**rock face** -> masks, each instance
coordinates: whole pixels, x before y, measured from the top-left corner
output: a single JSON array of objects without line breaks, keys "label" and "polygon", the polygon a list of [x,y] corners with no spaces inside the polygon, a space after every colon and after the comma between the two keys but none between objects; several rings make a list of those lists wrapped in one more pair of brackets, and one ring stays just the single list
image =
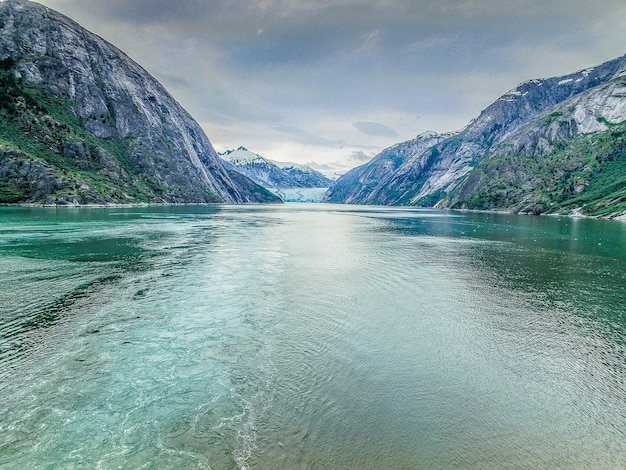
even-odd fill
[{"label": "rock face", "polygon": [[239,175],[234,175],[225,168],[199,125],[169,94],[159,82],[117,48],[61,14],[35,3],[23,0],[9,0],[0,4],[0,178],[0,202],[39,202],[57,204],[159,202],[175,203],[194,202],[218,202],[233,203],[277,201],[276,197]]},{"label": "rock face", "polygon": [[248,177],[258,184],[268,189],[315,188],[327,188],[334,182],[320,173],[305,165],[299,165],[276,162],[270,160],[243,147],[233,150],[218,154],[225,162],[227,167]]},{"label": "rock face", "polygon": [[420,162],[415,160],[431,147],[454,136],[454,133],[444,134],[438,134],[432,131],[428,131],[407,142],[401,143],[386,149],[375,157],[368,163],[353,169],[341,177],[329,190],[326,196],[328,202],[339,203],[378,204],[387,205],[396,203],[401,187],[389,187],[389,181],[393,179],[395,175],[420,170]]},{"label": "rock face", "polygon": [[297,186],[293,188],[327,188],[335,182],[316,170],[307,165],[299,164],[285,163],[275,162],[280,166],[281,170],[292,178]]},{"label": "rock face", "polygon": [[[577,200],[588,213],[617,214],[626,208],[621,206],[619,195],[601,189],[595,178],[608,163],[606,159],[596,159],[597,151],[612,155],[611,171],[620,171],[624,156],[617,157],[626,120],[626,55],[595,67],[561,77],[528,81],[508,92],[487,108],[459,133],[436,137],[430,142],[427,135],[387,149],[365,165],[354,170],[338,180],[328,193],[327,199],[332,202],[450,207],[468,207],[482,209],[508,209],[538,213],[553,212],[573,207]],[[597,196],[581,200],[580,193],[593,186],[598,190]],[[572,154],[583,147],[589,152],[586,159],[577,158]],[[578,192],[568,193],[555,186],[571,184]],[[496,161],[499,188],[488,183],[494,175]],[[594,206],[593,199],[604,200],[600,207]],[[584,140],[593,135],[596,142]],[[586,174],[577,174],[585,168]],[[618,186],[621,180],[612,182]],[[539,199],[545,200],[537,206]]]}]

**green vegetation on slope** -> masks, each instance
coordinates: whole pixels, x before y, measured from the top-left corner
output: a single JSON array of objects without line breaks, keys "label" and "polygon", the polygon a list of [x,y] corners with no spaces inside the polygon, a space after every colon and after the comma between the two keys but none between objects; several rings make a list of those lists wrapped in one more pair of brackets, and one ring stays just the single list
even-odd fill
[{"label": "green vegetation on slope", "polygon": [[[15,59],[10,58],[0,61],[0,203],[37,202],[57,204],[118,202],[125,203],[158,202],[164,200],[177,200],[180,188],[168,186],[161,181],[147,176],[141,167],[129,158],[131,139],[107,138],[98,138],[86,132],[80,119],[73,111],[73,102],[53,95],[40,87],[27,86],[14,76]],[[197,189],[198,200],[217,201],[217,197],[205,189]]]},{"label": "green vegetation on slope", "polygon": [[607,217],[626,213],[626,123],[611,126],[607,131],[584,135],[571,140],[544,157],[511,156],[494,158],[486,157],[468,177],[460,191],[461,196],[453,206],[473,209],[510,209],[518,212],[543,213],[567,213],[577,209],[588,215]]}]

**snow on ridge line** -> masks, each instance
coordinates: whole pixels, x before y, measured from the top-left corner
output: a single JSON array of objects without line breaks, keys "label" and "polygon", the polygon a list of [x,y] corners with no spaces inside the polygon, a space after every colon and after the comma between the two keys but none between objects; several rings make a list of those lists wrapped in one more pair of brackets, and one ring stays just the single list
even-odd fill
[{"label": "snow on ridge line", "polygon": [[221,158],[234,165],[238,165],[242,166],[250,164],[261,163],[270,166],[274,165],[283,170],[293,169],[310,174],[317,174],[319,172],[310,166],[305,164],[301,164],[290,162],[280,162],[269,159],[253,152],[242,146],[241,146],[235,150],[228,150],[218,154]]}]

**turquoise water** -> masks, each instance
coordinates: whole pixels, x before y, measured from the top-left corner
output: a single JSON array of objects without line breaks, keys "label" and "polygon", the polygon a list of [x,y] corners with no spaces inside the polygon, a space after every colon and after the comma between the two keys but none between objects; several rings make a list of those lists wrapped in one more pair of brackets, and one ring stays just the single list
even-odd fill
[{"label": "turquoise water", "polygon": [[202,468],[299,469],[317,468],[506,469],[566,468],[619,469],[626,467],[626,222],[400,209],[297,204],[280,206],[205,207],[201,206],[90,209],[0,208],[0,469],[91,468]]}]

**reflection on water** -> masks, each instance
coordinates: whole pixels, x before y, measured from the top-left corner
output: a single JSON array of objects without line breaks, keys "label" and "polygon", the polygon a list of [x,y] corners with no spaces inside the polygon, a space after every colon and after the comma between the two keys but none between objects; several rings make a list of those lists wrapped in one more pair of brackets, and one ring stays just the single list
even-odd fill
[{"label": "reflection on water", "polygon": [[283,206],[189,206],[86,209],[0,208],[0,468],[481,468],[624,468],[626,453],[626,224],[608,221],[349,206],[287,205]]}]

